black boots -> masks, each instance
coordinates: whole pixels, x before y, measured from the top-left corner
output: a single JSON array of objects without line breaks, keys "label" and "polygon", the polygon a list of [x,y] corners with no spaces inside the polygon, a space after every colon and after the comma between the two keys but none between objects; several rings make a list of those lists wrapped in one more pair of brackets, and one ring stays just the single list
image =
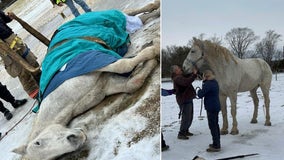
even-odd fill
[{"label": "black boots", "polygon": [[209,148],[205,151],[210,152],[219,152],[221,149],[220,145],[218,146],[214,146],[213,144],[209,144]]},{"label": "black boots", "polygon": [[162,147],[162,151],[165,151],[169,149],[169,147],[170,146],[166,145]]},{"label": "black boots", "polygon": [[12,105],[15,109],[23,105],[27,102],[27,99],[24,99],[20,100],[15,100],[12,104]]},{"label": "black boots", "polygon": [[[23,105],[27,102],[27,99],[23,99],[21,100],[15,100],[15,101],[11,103],[14,108],[16,109]],[[7,120],[10,120],[13,116],[11,112],[2,105],[4,104],[0,103],[2,104],[1,113],[2,111],[4,115]]]},{"label": "black boots", "polygon": [[7,120],[10,120],[13,116],[9,110],[7,110],[4,112],[4,116],[5,116]]}]

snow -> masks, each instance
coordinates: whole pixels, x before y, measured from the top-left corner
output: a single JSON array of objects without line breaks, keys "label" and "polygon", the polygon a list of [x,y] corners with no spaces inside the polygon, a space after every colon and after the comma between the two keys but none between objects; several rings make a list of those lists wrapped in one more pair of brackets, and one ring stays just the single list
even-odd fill
[{"label": "snow", "polygon": [[[118,114],[114,114],[110,117],[106,118],[97,117],[92,115],[93,110],[86,113],[86,118],[78,117],[77,122],[91,122],[98,128],[93,128],[92,133],[88,133],[88,138],[91,142],[86,145],[91,145],[89,155],[87,159],[93,160],[94,159],[106,160],[111,159],[119,160],[130,159],[134,160],[147,159],[155,160],[160,159],[159,143],[160,139],[160,133],[155,133],[152,137],[148,136],[143,137],[135,143],[131,141],[134,135],[144,130],[148,122],[147,118],[141,115],[136,113],[138,108],[140,107],[144,100],[150,97],[154,97],[159,89],[159,80],[160,74],[158,66],[154,71],[147,83],[151,85],[145,86],[145,93],[130,107],[123,109]],[[13,149],[25,143],[31,130],[33,121],[36,116],[31,110],[35,101],[27,96],[17,78],[11,78],[6,72],[2,64],[0,66],[0,82],[5,85],[16,99],[28,98],[28,102],[22,107],[15,110],[11,105],[3,100],[4,106],[8,108],[14,116],[11,120],[7,121],[4,116],[0,113],[0,131],[2,134],[2,138],[0,142],[0,160],[18,160],[20,156],[12,152]],[[57,7],[53,8],[50,2],[45,0],[24,0],[18,1],[4,11],[13,11],[14,13],[34,27],[47,37],[50,38],[58,26],[74,17],[68,7]],[[129,0],[120,0],[115,3],[111,0],[86,0],[93,10],[114,9],[114,8],[122,10],[141,7],[148,3],[153,2],[153,0],[139,0],[135,1]],[[47,47],[24,30],[17,22],[13,21],[9,26],[18,34],[37,56],[39,62],[42,62],[46,52]],[[148,23],[147,31],[139,31],[140,35],[135,37],[131,37],[134,43],[136,48],[130,48],[130,50],[138,49],[142,47],[142,43],[147,42],[153,34],[145,39],[142,38],[153,25]],[[104,114],[110,114],[115,108],[104,108],[100,111]],[[67,18],[63,19],[59,13],[63,12]],[[120,98],[128,99],[123,94]],[[119,101],[124,102],[123,99],[114,101],[119,103]],[[80,6],[78,11],[83,12]],[[159,19],[154,22],[159,24]],[[130,147],[126,143],[131,142]],[[111,106],[116,108],[116,105]],[[115,151],[118,154],[114,155]]]},{"label": "snow", "polygon": [[[258,153],[259,155],[247,157],[246,159],[255,160],[262,160],[273,159],[278,160],[283,159],[284,151],[283,143],[284,121],[284,73],[282,73],[277,75],[277,82],[274,74],[272,84],[270,91],[270,113],[272,126],[264,126],[265,118],[263,107],[264,103],[260,88],[257,93],[260,99],[258,113],[258,124],[251,124],[250,122],[253,112],[253,102],[248,92],[238,93],[237,110],[237,115],[239,134],[237,135],[221,135],[221,144],[222,148],[220,153],[211,153],[205,152],[211,142],[212,143],[210,131],[207,124],[206,113],[203,107],[202,116],[206,117],[202,120],[197,119],[200,114],[201,100],[198,99],[194,100],[194,119],[189,131],[196,134],[187,140],[181,140],[177,139],[177,135],[180,125],[180,121],[178,117],[179,110],[174,96],[161,97],[162,115],[162,130],[166,144],[170,146],[170,150],[162,152],[162,160],[171,160],[175,159],[182,160],[187,160],[192,159],[197,155],[206,159],[209,160],[234,156],[247,154]],[[162,88],[168,89],[172,88],[172,82],[162,82]],[[230,113],[230,109],[228,109],[229,132],[232,126],[232,119]],[[192,84],[196,87],[202,85],[202,81],[196,81]],[[222,126],[222,116],[220,112],[219,121],[220,129]],[[230,101],[228,100],[228,107]]]}]

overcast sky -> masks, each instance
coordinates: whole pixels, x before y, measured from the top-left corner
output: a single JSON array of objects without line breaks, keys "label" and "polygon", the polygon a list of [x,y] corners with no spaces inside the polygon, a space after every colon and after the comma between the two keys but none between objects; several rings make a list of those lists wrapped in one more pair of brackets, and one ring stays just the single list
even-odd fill
[{"label": "overcast sky", "polygon": [[232,28],[247,27],[253,30],[255,34],[261,38],[264,38],[266,30],[272,30],[281,35],[282,43],[283,45],[284,41],[284,0],[162,0],[162,47],[173,45],[179,45],[177,46],[186,45],[194,36],[198,37],[201,33],[205,33],[205,38],[209,38],[215,35],[218,37],[222,37],[224,43],[225,42],[224,38],[226,33],[230,31]]}]

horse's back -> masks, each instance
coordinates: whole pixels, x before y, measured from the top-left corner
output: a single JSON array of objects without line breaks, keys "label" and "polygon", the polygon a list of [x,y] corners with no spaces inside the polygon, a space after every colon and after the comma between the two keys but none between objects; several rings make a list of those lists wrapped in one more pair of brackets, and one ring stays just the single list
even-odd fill
[{"label": "horse's back", "polygon": [[241,92],[248,91],[252,89],[265,83],[266,84],[270,84],[271,82],[272,76],[272,72],[269,66],[263,59],[257,58],[252,58],[250,59],[242,59],[240,66],[242,68],[242,72],[243,72],[238,91]]}]

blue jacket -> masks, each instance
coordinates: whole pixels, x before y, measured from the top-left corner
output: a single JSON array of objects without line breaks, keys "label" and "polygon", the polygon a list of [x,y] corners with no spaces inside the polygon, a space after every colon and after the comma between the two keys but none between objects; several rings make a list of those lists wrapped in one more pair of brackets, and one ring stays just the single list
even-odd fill
[{"label": "blue jacket", "polygon": [[214,79],[212,80],[207,80],[203,81],[202,89],[198,91],[198,97],[201,98],[205,97],[204,100],[205,109],[210,112],[216,112],[220,111],[219,91],[219,87],[218,82]]}]

